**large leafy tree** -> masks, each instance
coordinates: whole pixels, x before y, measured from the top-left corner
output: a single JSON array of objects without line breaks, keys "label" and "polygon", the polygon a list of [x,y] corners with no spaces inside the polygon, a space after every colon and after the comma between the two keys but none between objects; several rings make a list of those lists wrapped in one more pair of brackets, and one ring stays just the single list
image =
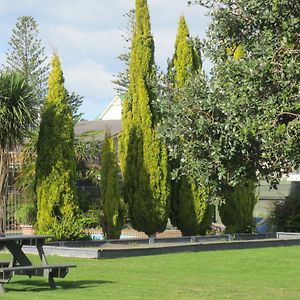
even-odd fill
[{"label": "large leafy tree", "polygon": [[[202,233],[205,233],[207,224],[206,220],[209,214],[209,209],[206,214],[207,207],[207,196],[206,187],[199,188],[194,181],[193,177],[187,176],[181,176],[181,178],[176,180],[171,181],[171,204],[170,215],[172,224],[177,227],[181,231],[183,235],[193,235]],[[175,44],[175,52],[170,64],[168,73],[170,78],[174,85],[174,89],[180,89],[186,85],[199,72],[201,72],[201,54],[195,46],[195,42],[190,37],[188,28],[184,16],[181,16],[179,22],[178,31]],[[180,156],[171,162],[171,171],[179,167]],[[180,98],[176,97],[172,100],[175,102],[180,101]]]},{"label": "large leafy tree", "polygon": [[114,140],[108,133],[105,138],[104,144],[102,148],[101,159],[101,176],[100,185],[101,197],[103,208],[104,219],[102,221],[102,228],[106,238],[111,239],[118,239],[120,236],[124,222],[124,209],[121,198],[120,182],[118,169],[119,169],[116,156],[114,144]]},{"label": "large leafy tree", "polygon": [[[299,159],[292,149],[297,141],[299,102],[297,98],[299,79],[299,43],[299,26],[296,22],[300,7],[289,1],[248,1],[236,1],[231,4],[221,0],[219,4],[210,2],[210,8],[213,15],[213,23],[210,29],[210,38],[207,44],[211,57],[215,63],[215,82],[214,93],[217,98],[223,97],[227,105],[231,105],[236,118],[229,121],[235,128],[242,127],[241,134],[237,139],[242,146],[237,145],[237,159],[244,158],[233,166],[244,169],[241,173],[239,182],[233,190],[230,186],[225,187],[225,204],[220,207],[220,216],[229,221],[228,225],[245,230],[246,223],[242,229],[240,220],[249,220],[249,226],[254,206],[257,200],[255,193],[255,184],[259,177],[266,177],[272,183],[277,183],[283,173],[291,171],[293,167],[297,167]],[[222,110],[228,116],[233,113],[223,106]],[[291,18],[287,21],[285,17],[291,13]],[[250,208],[248,215],[244,215],[248,208]],[[234,199],[239,195],[240,200]],[[247,152],[247,157],[242,157]],[[222,10],[220,4],[224,6]]]},{"label": "large leafy tree", "polygon": [[47,79],[49,71],[49,64],[47,64],[47,58],[45,54],[45,49],[42,45],[41,41],[39,38],[39,30],[38,25],[34,18],[30,16],[20,16],[18,19],[9,42],[10,47],[6,54],[7,56],[6,61],[7,67],[21,73],[29,84],[31,85],[40,103],[42,103],[47,91]]},{"label": "large leafy tree", "polygon": [[50,74],[48,84],[48,93],[42,113],[38,140],[37,145],[36,178],[37,205],[38,209],[37,218],[37,228],[39,233],[48,234],[53,235],[60,239],[72,239],[80,237],[81,233],[80,220],[78,216],[78,210],[75,185],[76,181],[76,168],[74,148],[74,128],[73,119],[70,106],[67,102],[67,93],[64,84],[64,80],[58,55],[54,54],[52,61],[52,70]]},{"label": "large leafy tree", "polygon": [[155,76],[154,51],[154,42],[151,34],[149,14],[148,8],[146,0],[136,0],[136,21],[132,41],[129,72],[130,76],[129,92],[124,102],[122,116],[122,126],[123,130],[119,140],[120,161],[124,179],[124,189],[125,197],[129,205],[129,214],[132,225],[135,229],[145,232],[148,236],[164,230],[167,223],[169,211],[169,194],[167,152],[165,147],[159,139],[156,131],[157,121],[157,117],[153,103],[156,97],[153,83]]},{"label": "large leafy tree", "polygon": [[[206,50],[214,65],[209,90],[203,94],[203,82],[197,77],[181,94],[182,99],[170,114],[170,119],[165,125],[173,126],[169,131],[169,144],[173,154],[180,152],[183,158],[178,172],[188,174],[202,174],[210,186],[210,191],[215,198],[226,200],[230,197],[231,189],[241,184],[255,182],[261,178],[267,179],[273,186],[286,174],[299,165],[299,154],[296,150],[299,145],[299,29],[298,17],[300,8],[298,2],[290,1],[279,1],[245,0],[225,1],[202,1],[211,11],[212,23],[209,29]],[[175,142],[179,137],[185,141],[179,145]],[[200,187],[205,183],[198,181]]]},{"label": "large leafy tree", "polygon": [[0,74],[0,125],[1,123],[0,132],[0,200],[1,208],[0,215],[1,231],[3,231],[3,226],[2,221],[5,192],[4,188],[7,176],[8,152],[16,145],[23,142],[24,139],[35,126],[37,117],[36,104],[36,99],[30,86],[27,84],[25,79],[19,74],[15,72],[5,72]]}]

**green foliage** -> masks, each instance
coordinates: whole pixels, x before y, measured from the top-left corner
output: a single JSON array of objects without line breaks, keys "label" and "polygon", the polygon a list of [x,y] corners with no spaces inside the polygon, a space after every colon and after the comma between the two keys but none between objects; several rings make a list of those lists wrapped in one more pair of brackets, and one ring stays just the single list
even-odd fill
[{"label": "green foliage", "polygon": [[[300,111],[299,98],[299,82],[300,76],[299,61],[300,57],[299,40],[300,25],[298,19],[300,9],[298,3],[292,0],[275,2],[259,0],[239,0],[234,4],[230,1],[203,1],[210,10],[212,20],[205,49],[214,65],[209,87],[205,89],[201,74],[185,87],[184,91],[179,92],[181,101],[172,106],[172,96],[166,95],[167,101],[162,104],[168,117],[162,127],[168,142],[170,156],[183,158],[175,176],[182,174],[205,178],[205,182],[198,181],[199,187],[209,185],[211,194],[214,199],[226,198],[226,185],[233,187],[247,178],[266,179],[271,185],[275,186],[283,175],[298,167],[300,162],[299,147],[299,115]],[[242,45],[244,54],[236,59],[226,51],[235,45]]]},{"label": "green foliage", "polygon": [[164,230],[167,223],[169,207],[169,195],[168,172],[167,154],[165,146],[158,138],[156,131],[157,116],[152,102],[156,99],[155,92],[155,88],[152,82],[155,77],[154,50],[154,42],[151,34],[149,14],[146,0],[136,0],[136,22],[133,33],[130,62],[130,79],[129,92],[124,102],[122,117],[122,126],[123,130],[119,140],[120,164],[124,179],[124,196],[129,205],[129,216],[133,227],[138,230],[150,235]]},{"label": "green foliage", "polygon": [[23,195],[26,199],[30,199],[30,202],[36,203],[35,179],[35,175],[36,153],[36,149],[38,137],[38,131],[34,130],[26,140],[23,144],[21,151],[18,156],[20,164],[19,171],[16,178],[16,186],[21,192],[22,190],[22,197]]},{"label": "green foliage", "polygon": [[62,217],[55,218],[54,222],[51,227],[47,233],[48,234],[55,237],[56,240],[88,240],[90,239],[89,235],[84,232],[84,229],[89,222],[89,220],[80,215],[74,216],[76,215],[64,215],[66,216]]},{"label": "green foliage", "polygon": [[36,220],[36,216],[37,212],[36,207],[34,203],[25,203],[27,204],[22,204],[18,206],[15,212],[15,218],[19,224],[28,225],[32,225],[34,224]]},{"label": "green foliage", "polygon": [[226,232],[231,233],[243,233],[245,232],[252,233],[254,229],[253,211],[256,204],[258,200],[258,196],[256,193],[256,181],[249,179],[244,179],[243,181],[234,187],[228,187],[223,189],[223,194],[226,202],[219,206],[219,212],[221,219],[223,223],[226,227]]},{"label": "green foliage", "polygon": [[68,91],[67,93],[67,98],[66,100],[70,107],[71,107],[72,113],[74,120],[75,123],[77,123],[81,118],[83,114],[78,112],[79,108],[81,105],[83,101],[83,96],[78,95],[73,92],[70,94]]},{"label": "green foliage", "polygon": [[282,201],[276,203],[273,210],[271,214],[271,224],[275,226],[276,231],[293,232],[300,232],[300,201],[299,196],[291,196],[286,198],[286,200]]},{"label": "green foliage", "polygon": [[31,85],[39,103],[43,102],[45,96],[47,91],[47,79],[49,71],[49,64],[46,64],[45,48],[41,45],[41,41],[38,37],[39,33],[38,25],[33,17],[29,16],[20,16],[18,19],[9,43],[11,48],[8,51],[6,61],[9,68],[22,74],[24,77],[27,83]]},{"label": "green foliage", "polygon": [[26,82],[23,76],[15,72],[6,71],[0,74],[0,125],[1,123],[0,131],[0,148],[12,147],[17,144],[21,143],[23,140],[35,126],[37,117],[36,100],[31,88]]},{"label": "green foliage", "polygon": [[121,236],[122,227],[124,223],[124,212],[123,205],[120,193],[120,189],[118,175],[118,167],[117,160],[114,149],[114,142],[113,138],[108,134],[105,139],[104,144],[102,149],[101,162],[101,179],[100,184],[101,198],[103,203],[103,207],[104,217],[102,221],[102,228],[106,239],[117,239]]},{"label": "green foliage", "polygon": [[270,224],[274,226],[276,231],[299,232],[300,228],[300,183],[297,181],[293,181],[290,188],[288,197],[284,201],[276,202],[271,212],[270,220]]},{"label": "green foliage", "polygon": [[[206,203],[208,194],[205,187],[199,189],[192,178],[188,176],[183,176],[179,179],[171,181],[171,205],[170,216],[172,225],[177,227],[181,231],[183,235],[189,235],[204,234],[210,224],[205,219],[206,214],[205,212],[208,207]],[[178,31],[175,46],[175,52],[169,68],[168,75],[177,90],[178,89],[183,88],[197,73],[201,71],[201,59],[200,52],[195,51],[193,41],[190,37],[188,28],[184,17],[180,16]],[[172,171],[180,166],[180,156],[177,159],[172,161],[170,165]],[[181,101],[181,99],[175,95],[173,102]],[[163,116],[163,118],[168,118],[168,116]]]},{"label": "green foliage", "polygon": [[[0,74],[0,155],[0,202],[5,204],[3,197],[6,192],[6,180],[8,172],[8,153],[11,149],[13,147],[22,142],[29,133],[35,126],[37,117],[36,99],[32,90],[21,75],[15,72],[7,71]],[[0,220],[0,230],[2,231],[3,220]],[[3,215],[1,213],[0,218],[2,219]]]},{"label": "green foliage", "polygon": [[182,177],[177,181],[173,181],[171,186],[172,190],[171,199],[171,210],[170,214],[172,225],[177,227],[181,231],[184,236],[203,234],[205,234],[211,224],[212,211],[210,206],[208,204],[207,194],[206,188],[199,189],[195,182],[191,183],[186,177]]},{"label": "green foliage", "polygon": [[[46,234],[54,234],[59,233],[59,236],[68,239],[72,239],[75,234],[68,231],[64,235],[63,232],[69,225],[71,229],[73,224],[67,225],[68,221],[76,220],[78,210],[75,187],[76,175],[76,167],[74,149],[74,128],[71,110],[66,100],[67,94],[64,85],[64,80],[58,56],[55,54],[52,60],[52,70],[49,77],[49,86],[48,95],[42,113],[38,140],[37,145],[36,178],[37,204],[38,209],[37,220],[37,228],[39,233]],[[76,229],[79,230],[80,223]],[[58,230],[60,225],[62,231]]]},{"label": "green foliage", "polygon": [[188,27],[185,20],[184,16],[181,16],[179,22],[178,30],[175,45],[175,52],[172,60],[169,66],[169,76],[173,78],[173,80],[177,87],[181,88],[201,69],[202,65],[201,56],[199,50],[196,46],[196,41],[190,37]]}]

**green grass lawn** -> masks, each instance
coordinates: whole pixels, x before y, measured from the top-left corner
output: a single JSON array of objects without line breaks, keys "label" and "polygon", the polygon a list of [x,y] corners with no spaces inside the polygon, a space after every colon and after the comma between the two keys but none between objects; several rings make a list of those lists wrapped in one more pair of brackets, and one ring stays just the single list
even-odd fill
[{"label": "green grass lawn", "polygon": [[[101,299],[232,299],[273,299],[300,299],[300,247],[289,247],[271,248],[247,250],[219,251],[198,253],[189,253],[104,260],[80,259],[49,256],[49,263],[76,263],[78,268],[72,268],[66,278],[56,280],[58,289],[54,290],[49,289],[46,278],[34,277],[30,279],[24,276],[14,276],[6,288],[7,293],[0,295],[0,299],[26,300],[61,299],[67,300],[90,299],[96,300]],[[4,259],[7,255],[1,254],[0,259]]]}]

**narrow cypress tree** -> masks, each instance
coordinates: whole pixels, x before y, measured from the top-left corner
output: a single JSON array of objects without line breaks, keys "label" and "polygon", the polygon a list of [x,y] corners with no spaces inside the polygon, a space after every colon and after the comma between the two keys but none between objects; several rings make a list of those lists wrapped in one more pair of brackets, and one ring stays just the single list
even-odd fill
[{"label": "narrow cypress tree", "polygon": [[123,209],[120,194],[120,190],[118,176],[118,167],[117,160],[114,149],[114,142],[113,138],[109,135],[107,135],[102,149],[101,162],[101,178],[100,185],[101,197],[103,205],[104,219],[102,223],[102,228],[106,238],[111,239],[118,239],[121,233],[124,220],[123,213]]},{"label": "narrow cypress tree", "polygon": [[[187,235],[204,234],[209,225],[211,208],[206,204],[207,194],[205,189],[199,189],[193,179],[184,175],[181,179],[171,181],[171,205],[170,216],[172,225],[177,227],[181,231],[183,235]],[[169,68],[169,75],[173,80],[176,88],[183,88],[201,69],[202,65],[200,52],[195,50],[193,46],[193,42],[190,37],[188,28],[184,16],[181,16],[179,22],[178,31],[175,44],[175,52]],[[178,160],[171,163],[171,169],[177,168],[180,164]],[[175,101],[180,101],[180,98],[176,98]]]},{"label": "narrow cypress tree", "polygon": [[235,233],[252,232],[254,228],[253,211],[256,204],[258,200],[257,191],[257,183],[256,179],[244,179],[239,184],[234,187],[228,187],[223,189],[224,199],[225,197],[225,203],[219,206],[219,213],[222,221],[226,227],[226,232],[231,233]]},{"label": "narrow cypress tree", "polygon": [[126,199],[129,205],[129,215],[132,226],[137,230],[145,232],[149,236],[157,232],[161,232],[165,229],[167,222],[169,210],[169,194],[167,152],[165,147],[158,138],[156,131],[156,124],[157,118],[153,106],[153,100],[155,100],[155,94],[152,80],[155,76],[154,51],[154,42],[151,34],[149,12],[146,0],[136,0],[136,21],[133,34],[129,71],[130,75],[129,93],[125,101],[122,116],[122,125],[123,131],[120,137],[120,156],[121,166],[124,178],[124,191]]},{"label": "narrow cypress tree", "polygon": [[173,79],[177,87],[181,88],[190,80],[195,73],[201,70],[202,64],[200,52],[195,49],[195,45],[193,41],[190,36],[188,27],[185,20],[184,16],[181,16],[179,20],[178,30],[175,45],[175,52],[173,58],[171,62],[171,69],[169,74],[173,72]]},{"label": "narrow cypress tree", "polygon": [[76,238],[78,234],[78,224],[76,198],[75,190],[76,170],[74,151],[74,128],[72,115],[70,107],[67,102],[67,93],[65,88],[63,75],[60,64],[59,57],[55,54],[52,60],[52,70],[49,77],[48,86],[48,95],[41,116],[41,121],[37,146],[36,175],[37,207],[38,207],[37,222],[38,233],[54,235],[61,239],[69,239]]}]

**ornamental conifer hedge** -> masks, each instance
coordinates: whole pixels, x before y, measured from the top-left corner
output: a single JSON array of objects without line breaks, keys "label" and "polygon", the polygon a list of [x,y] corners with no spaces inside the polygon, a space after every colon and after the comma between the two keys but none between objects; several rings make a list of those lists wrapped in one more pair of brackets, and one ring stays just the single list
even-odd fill
[{"label": "ornamental conifer hedge", "polygon": [[119,149],[120,163],[124,180],[124,195],[129,207],[129,215],[132,226],[137,230],[145,232],[149,236],[158,232],[164,231],[167,223],[169,212],[169,195],[170,191],[169,184],[167,151],[165,145],[158,139],[158,135],[156,131],[157,116],[152,102],[156,99],[155,92],[155,86],[152,84],[155,79],[154,44],[151,32],[148,6],[146,0],[136,0],[136,21],[133,34],[129,69],[130,77],[129,91],[125,100],[122,115],[122,132],[119,139]]}]

